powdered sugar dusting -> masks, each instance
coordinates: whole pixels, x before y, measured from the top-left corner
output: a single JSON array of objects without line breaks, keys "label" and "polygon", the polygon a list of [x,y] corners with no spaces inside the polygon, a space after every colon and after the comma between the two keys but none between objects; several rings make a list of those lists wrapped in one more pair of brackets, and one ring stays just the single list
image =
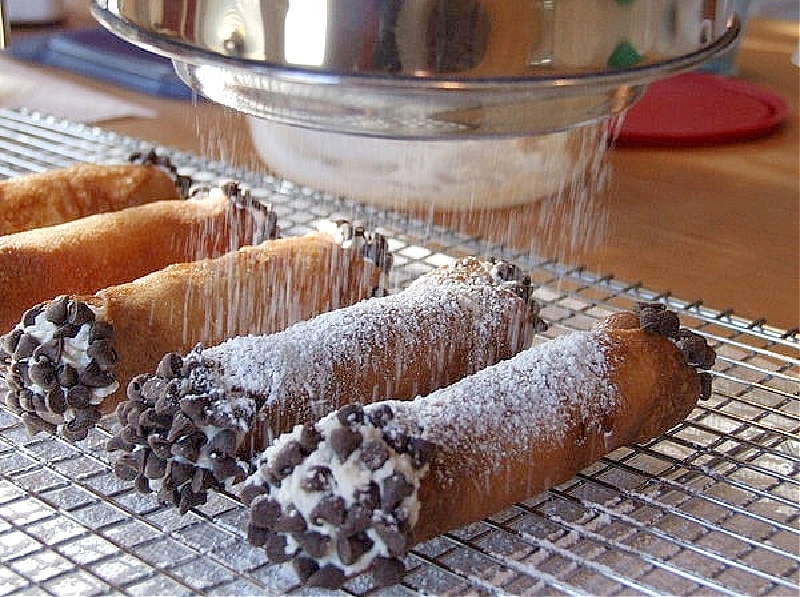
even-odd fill
[{"label": "powdered sugar dusting", "polygon": [[[498,343],[521,344],[530,324],[517,317],[516,325],[508,326],[509,311],[516,307],[522,314],[521,299],[493,278],[491,265],[471,258],[421,277],[400,294],[366,300],[347,308],[323,314],[313,319],[295,324],[283,332],[269,336],[238,337],[202,351],[203,360],[217,364],[228,390],[249,392],[262,397],[265,403],[282,402],[288,396],[306,395],[311,403],[333,402],[322,411],[337,408],[344,398],[362,400],[392,397],[392,382],[418,361],[428,370],[446,366],[448,346],[447,339],[459,333],[470,346],[471,371],[497,360]],[[397,360],[394,375],[383,374],[386,364],[377,358],[376,354],[391,355]],[[370,377],[380,381],[382,387],[358,388],[359,380]],[[361,394],[349,395],[356,387]]]},{"label": "powdered sugar dusting", "polygon": [[[559,441],[576,421],[589,424],[602,422],[603,415],[613,409],[618,399],[617,392],[607,378],[607,340],[600,330],[565,335],[531,349],[430,395],[411,402],[390,402],[395,414],[394,423],[405,429],[423,428],[422,437],[436,444],[439,450],[458,456],[441,460],[459,463],[471,458],[483,463],[487,474],[491,474],[492,467],[500,467],[511,451],[518,454],[528,452],[535,444],[545,441],[552,444]],[[455,472],[440,468],[435,471],[443,488],[448,484],[447,476]]]}]

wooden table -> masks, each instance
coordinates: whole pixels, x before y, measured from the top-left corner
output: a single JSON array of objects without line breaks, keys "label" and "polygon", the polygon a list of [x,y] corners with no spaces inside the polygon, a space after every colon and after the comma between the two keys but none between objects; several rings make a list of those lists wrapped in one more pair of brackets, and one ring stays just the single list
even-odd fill
[{"label": "wooden table", "polygon": [[[596,244],[567,249],[560,233],[534,243],[529,239],[539,220],[539,210],[547,206],[492,211],[469,215],[434,214],[435,220],[496,241],[523,248],[533,245],[541,254],[630,282],[638,282],[655,291],[669,291],[683,300],[701,300],[712,309],[729,309],[748,319],[764,319],[776,328],[789,329],[800,326],[798,281],[800,264],[798,232],[798,83],[800,70],[789,61],[798,41],[798,23],[754,19],[749,22],[739,57],[740,78],[781,93],[791,108],[786,125],[768,137],[748,142],[715,147],[677,150],[619,149],[608,153],[613,175],[609,186],[597,199],[609,222],[605,236]],[[74,75],[56,73],[87,86],[131,100],[158,111],[157,119],[127,119],[104,123],[103,128],[254,169],[264,169],[254,151],[242,117],[227,109],[201,101],[198,105],[146,96]],[[80,10],[69,17],[66,26],[86,25],[91,18]]]}]

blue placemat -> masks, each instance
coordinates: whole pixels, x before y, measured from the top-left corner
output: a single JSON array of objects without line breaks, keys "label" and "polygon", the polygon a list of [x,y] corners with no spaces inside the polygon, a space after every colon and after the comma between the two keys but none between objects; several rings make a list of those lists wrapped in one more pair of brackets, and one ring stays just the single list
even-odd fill
[{"label": "blue placemat", "polygon": [[192,98],[192,91],[176,74],[169,59],[143,50],[119,38],[102,28],[94,28],[43,34],[15,38],[7,53],[18,59],[52,66],[116,84],[123,87],[156,96],[184,99]]}]

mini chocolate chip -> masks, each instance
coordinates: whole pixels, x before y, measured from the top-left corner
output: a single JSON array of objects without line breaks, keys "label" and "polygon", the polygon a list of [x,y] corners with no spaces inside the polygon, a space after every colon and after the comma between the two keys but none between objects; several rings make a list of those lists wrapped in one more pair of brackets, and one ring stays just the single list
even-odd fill
[{"label": "mini chocolate chip", "polygon": [[144,494],[148,494],[152,492],[152,488],[150,486],[149,481],[143,474],[139,474],[134,481],[134,485],[138,492]]},{"label": "mini chocolate chip", "polygon": [[177,380],[172,380],[167,386],[163,395],[162,395],[155,401],[154,408],[159,415],[167,415],[172,417],[176,414],[180,407],[180,399],[178,395],[178,388],[173,385],[173,382],[177,382]]},{"label": "mini chocolate chip", "polygon": [[343,534],[352,535],[364,531],[370,527],[372,522],[372,516],[373,510],[360,503],[355,503],[348,510],[343,524],[341,528]]},{"label": "mini chocolate chip", "polygon": [[83,409],[89,406],[91,399],[91,392],[89,388],[84,385],[75,385],[67,391],[65,400],[68,406],[74,409]]},{"label": "mini chocolate chip", "polygon": [[399,557],[405,554],[408,543],[407,536],[398,529],[397,525],[386,522],[376,522],[372,527],[377,534],[381,541],[385,544],[389,554],[395,557]]},{"label": "mini chocolate chip", "polygon": [[113,366],[117,360],[117,355],[110,340],[106,339],[100,339],[90,343],[87,349],[87,355],[96,362],[99,368],[103,369],[107,369]]},{"label": "mini chocolate chip", "polygon": [[329,495],[324,497],[313,507],[309,513],[309,518],[312,523],[316,525],[321,525],[327,522],[332,525],[339,526],[344,522],[346,511],[344,499],[342,497]]},{"label": "mini chocolate chip", "polygon": [[178,377],[182,371],[183,363],[182,355],[172,352],[163,356],[157,367],[155,374],[165,379],[172,379]]},{"label": "mini chocolate chip", "polygon": [[235,458],[230,456],[212,455],[211,460],[212,474],[219,482],[223,482],[228,479],[232,479],[235,481],[242,481],[246,475],[244,471]]},{"label": "mini chocolate chip", "polygon": [[360,458],[368,470],[377,470],[385,463],[389,455],[386,445],[383,441],[377,440],[370,440],[361,446]]},{"label": "mini chocolate chip", "polygon": [[115,381],[114,376],[111,372],[103,369],[97,361],[92,360],[80,375],[80,379],[81,383],[92,388],[104,388],[110,385]]},{"label": "mini chocolate chip", "polygon": [[325,490],[328,486],[329,479],[331,475],[331,468],[324,466],[314,466],[309,468],[300,481],[300,486],[303,490],[311,492],[316,492]]},{"label": "mini chocolate chip", "polygon": [[[249,543],[257,547],[264,546],[271,533],[267,530],[256,526],[250,523],[247,529],[247,538]],[[267,557],[269,558],[269,553]]]},{"label": "mini chocolate chip", "polygon": [[384,441],[399,454],[404,454],[407,452],[409,439],[407,435],[395,429],[393,429],[383,433]]},{"label": "mini chocolate chip", "polygon": [[120,421],[122,424],[126,424],[137,428],[141,433],[142,431],[139,421],[143,408],[143,404],[139,403],[129,403],[129,408],[125,412],[125,418]]},{"label": "mini chocolate chip", "polygon": [[346,427],[340,427],[331,431],[329,439],[332,449],[341,462],[345,462],[352,452],[361,445],[363,437],[360,431]]},{"label": "mini chocolate chip", "polygon": [[297,509],[293,508],[291,510],[281,514],[274,525],[274,531],[281,533],[300,533],[306,530],[307,525],[305,520],[301,514]]},{"label": "mini chocolate chip", "polygon": [[139,468],[133,456],[128,453],[124,454],[115,462],[113,467],[114,473],[117,477],[124,481],[134,481],[139,473]]},{"label": "mini chocolate chip", "polygon": [[85,302],[76,300],[70,300],[67,305],[67,322],[72,325],[77,326],[81,326],[88,323],[93,323],[95,319],[95,315],[91,308]]},{"label": "mini chocolate chip", "polygon": [[276,564],[287,562],[292,558],[293,554],[287,553],[287,538],[283,535],[272,533],[268,533],[265,538],[264,546],[267,557],[271,563]]},{"label": "mini chocolate chip", "polygon": [[89,341],[92,342],[99,340],[110,340],[114,334],[114,328],[112,324],[106,321],[98,320],[91,325],[89,332]]},{"label": "mini chocolate chip", "polygon": [[75,325],[68,323],[66,323],[61,326],[57,328],[53,335],[58,338],[75,338],[81,330],[81,325]]},{"label": "mini chocolate chip", "polygon": [[336,589],[342,586],[345,579],[345,575],[343,571],[332,564],[328,564],[321,567],[306,580],[305,584],[310,587],[314,587],[330,589]]},{"label": "mini chocolate chip", "polygon": [[396,472],[383,480],[381,490],[381,506],[384,511],[389,512],[395,509],[400,503],[404,499],[412,495],[415,487],[400,473]]},{"label": "mini chocolate chip", "polygon": [[361,557],[371,549],[373,542],[364,531],[348,536],[338,536],[336,543],[336,548],[337,554],[342,563],[348,566],[355,564]]},{"label": "mini chocolate chip", "polygon": [[715,361],[715,353],[708,345],[705,339],[696,333],[686,330],[682,330],[680,336],[675,340],[677,346],[684,356],[687,363],[691,366],[706,369],[712,367]]},{"label": "mini chocolate chip", "polygon": [[367,412],[367,418],[373,426],[380,428],[384,427],[387,423],[393,419],[394,415],[392,408],[388,404],[384,404],[371,408]]},{"label": "mini chocolate chip", "polygon": [[712,377],[710,373],[706,372],[700,372],[700,382],[701,386],[700,397],[701,400],[706,400],[710,398],[712,394],[713,390],[713,386]]},{"label": "mini chocolate chip", "polygon": [[35,398],[35,394],[28,388],[21,388],[17,393],[17,398],[20,405],[24,410],[32,412],[36,410]]},{"label": "mini chocolate chip", "polygon": [[150,434],[147,438],[147,443],[156,455],[160,458],[165,460],[169,460],[171,453],[171,443],[159,434]]},{"label": "mini chocolate chip", "polygon": [[301,583],[306,583],[309,578],[319,569],[318,563],[313,559],[306,557],[295,557],[292,562],[295,571]]},{"label": "mini chocolate chip", "polygon": [[165,486],[162,479],[162,485],[155,496],[159,502],[176,508],[180,502],[180,493],[173,488],[169,488]]},{"label": "mini chocolate chip", "polygon": [[106,444],[106,451],[110,452],[121,451],[128,451],[132,449],[133,445],[126,442],[118,435],[111,437]]},{"label": "mini chocolate chip", "polygon": [[322,558],[326,553],[331,540],[329,536],[323,534],[316,531],[307,530],[303,532],[292,535],[299,545],[301,549],[305,551],[308,555],[316,559]]},{"label": "mini chocolate chip", "polygon": [[14,355],[20,339],[23,336],[24,332],[21,328],[16,328],[1,337],[1,342],[3,350],[10,355]]},{"label": "mini chocolate chip", "polygon": [[216,483],[210,470],[203,468],[197,467],[192,477],[191,486],[192,491],[197,494],[205,494],[205,490],[216,486]]},{"label": "mini chocolate chip", "polygon": [[70,388],[79,383],[79,376],[77,370],[72,366],[68,364],[60,364],[57,369],[56,374],[59,385],[65,388]]},{"label": "mini chocolate chip", "polygon": [[40,314],[44,312],[45,306],[42,302],[32,307],[24,312],[22,318],[21,322],[24,327],[32,326],[36,323],[36,319]]},{"label": "mini chocolate chip", "polygon": [[362,406],[358,404],[348,404],[341,408],[337,413],[337,417],[340,423],[344,426],[363,423],[364,417],[364,410]]},{"label": "mini chocolate chip", "polygon": [[269,485],[257,483],[249,483],[244,485],[239,492],[239,499],[246,505],[251,505],[255,498],[261,495],[269,494]]},{"label": "mini chocolate chip", "polygon": [[289,441],[275,456],[269,467],[269,474],[270,478],[280,481],[287,477],[297,465],[301,463],[305,458],[300,443],[296,441]]},{"label": "mini chocolate chip", "polygon": [[34,351],[40,344],[39,340],[35,337],[26,333],[20,337],[13,355],[14,359],[18,361],[31,357]]},{"label": "mini chocolate chip", "polygon": [[54,363],[58,362],[61,358],[63,347],[63,338],[54,338],[41,344],[34,350],[32,357],[34,360],[38,360],[43,357],[47,360]]},{"label": "mini chocolate chip", "polygon": [[380,487],[373,481],[371,481],[366,489],[356,489],[354,493],[354,500],[370,510],[376,509],[380,504]]},{"label": "mini chocolate chip", "polygon": [[83,441],[88,435],[89,426],[81,423],[73,419],[64,425],[61,432],[64,438],[70,441]]},{"label": "mini chocolate chip", "polygon": [[179,487],[191,479],[195,467],[193,465],[186,463],[178,462],[174,460],[168,460],[163,483],[167,483],[167,478],[174,487]]},{"label": "mini chocolate chip", "polygon": [[378,587],[384,587],[400,583],[404,577],[405,571],[405,567],[402,561],[396,558],[389,558],[379,557],[375,559],[371,568],[371,573],[374,581]]},{"label": "mini chocolate chip", "polygon": [[125,442],[132,445],[142,445],[146,444],[146,438],[140,434],[136,427],[132,425],[125,425],[120,429],[119,434],[120,438]]},{"label": "mini chocolate chip", "polygon": [[651,306],[644,306],[639,313],[640,327],[647,332],[667,337],[674,335],[678,330],[680,326],[677,316],[673,313],[662,308],[658,308]]},{"label": "mini chocolate chip", "polygon": [[148,479],[158,479],[162,478],[166,470],[167,461],[159,457],[154,452],[150,452],[147,458],[143,473]]},{"label": "mini chocolate chip", "polygon": [[410,457],[414,468],[418,469],[422,467],[430,461],[435,451],[435,446],[432,442],[416,437],[411,437],[408,442],[407,449],[408,454]]},{"label": "mini chocolate chip", "polygon": [[47,411],[56,415],[62,415],[66,410],[66,404],[64,392],[61,388],[57,387],[48,392],[45,397],[45,407]]},{"label": "mini chocolate chip", "polygon": [[322,439],[322,437],[313,423],[305,423],[301,429],[299,440],[299,442],[305,454],[309,454],[315,450]]},{"label": "mini chocolate chip", "polygon": [[207,451],[211,454],[216,454],[222,456],[230,456],[234,454],[236,450],[236,441],[237,435],[235,431],[231,429],[225,429],[215,434],[207,446]]},{"label": "mini chocolate chip", "polygon": [[208,396],[196,395],[180,398],[179,405],[181,410],[187,417],[199,417],[209,405],[209,401]]},{"label": "mini chocolate chip", "polygon": [[144,384],[149,378],[149,374],[139,374],[131,379],[126,389],[126,395],[129,400],[135,402],[141,402],[143,399],[142,391]]},{"label": "mini chocolate chip", "polygon": [[259,528],[273,529],[277,521],[281,514],[281,507],[279,503],[267,495],[262,495],[255,498],[251,504],[250,518],[251,524]]},{"label": "mini chocolate chip", "polygon": [[58,386],[56,372],[56,370],[52,363],[46,357],[30,364],[28,373],[32,382],[40,387],[45,391],[52,390]]},{"label": "mini chocolate chip", "polygon": [[205,492],[197,493],[193,491],[189,485],[184,485],[179,489],[180,497],[177,508],[180,514],[183,515],[187,513],[191,508],[204,504],[207,500],[207,495]]},{"label": "mini chocolate chip", "polygon": [[24,412],[21,416],[22,421],[29,435],[35,435],[40,432],[44,432],[52,434],[56,432],[56,426],[51,423],[46,421],[36,414],[32,412]]},{"label": "mini chocolate chip", "polygon": [[206,440],[205,436],[201,433],[196,433],[184,436],[175,441],[171,448],[171,453],[188,461],[194,463],[198,457],[202,446]]},{"label": "mini chocolate chip", "polygon": [[141,412],[138,423],[142,426],[152,429],[163,430],[169,430],[174,418],[165,413],[159,415],[154,408],[148,408]]},{"label": "mini chocolate chip", "polygon": [[177,412],[174,417],[170,430],[166,438],[170,441],[176,441],[177,439],[194,433],[197,428],[190,418],[182,412]]}]

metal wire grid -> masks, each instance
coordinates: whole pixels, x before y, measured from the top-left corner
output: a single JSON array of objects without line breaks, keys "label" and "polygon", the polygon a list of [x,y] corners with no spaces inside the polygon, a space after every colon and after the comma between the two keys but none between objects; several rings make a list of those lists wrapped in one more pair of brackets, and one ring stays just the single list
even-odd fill
[{"label": "metal wire grid", "polygon": [[[174,161],[198,178],[238,178],[275,206],[286,234],[307,232],[318,219],[340,214],[379,225],[389,234],[397,262],[393,282],[398,286],[459,254],[496,254],[514,259],[532,271],[552,335],[587,327],[614,310],[630,307],[636,300],[660,300],[680,312],[685,324],[711,340],[718,352],[713,396],[668,434],[644,445],[618,450],[564,484],[486,519],[417,547],[406,559],[409,571],[401,585],[377,590],[362,576],[345,587],[352,595],[473,594],[663,595],[797,595],[800,584],[800,344],[796,331],[785,332],[676,298],[523,255],[509,255],[480,241],[395,214],[360,206],[276,179],[241,171],[194,156],[172,153]],[[262,550],[249,546],[244,538],[247,510],[229,496],[215,495],[207,504],[182,517],[113,477],[103,446],[110,432],[99,428],[77,445],[52,437],[29,438],[17,417],[0,408],[0,595],[45,594],[207,595],[307,594],[288,573],[268,564]],[[47,169],[81,160],[114,161],[134,150],[150,148],[146,142],[32,114],[0,111],[0,176]]]}]

